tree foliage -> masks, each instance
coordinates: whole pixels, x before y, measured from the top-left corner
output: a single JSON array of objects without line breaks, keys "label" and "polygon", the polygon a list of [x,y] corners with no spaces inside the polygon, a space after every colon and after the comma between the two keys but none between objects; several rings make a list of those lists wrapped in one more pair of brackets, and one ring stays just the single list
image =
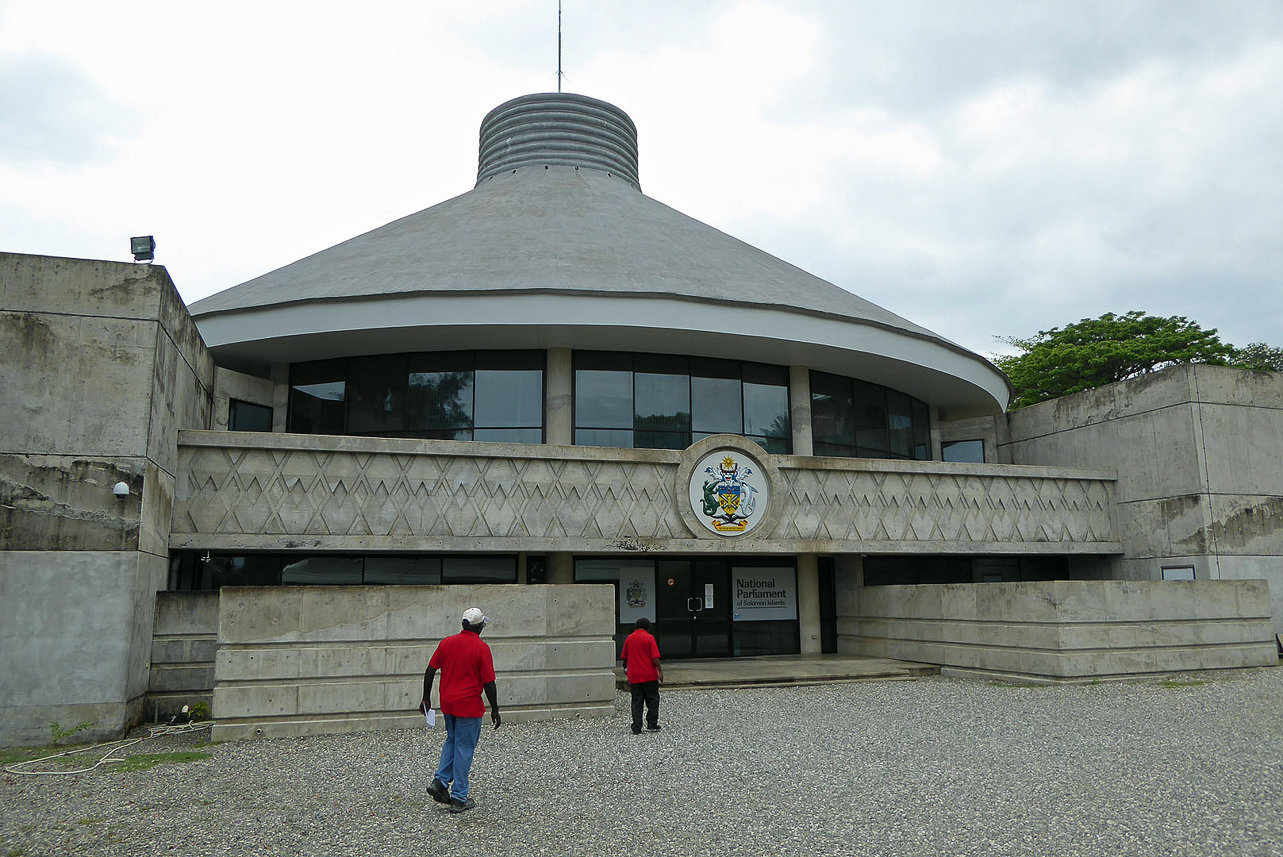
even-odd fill
[{"label": "tree foliage", "polygon": [[1221,341],[1215,329],[1206,330],[1182,317],[1156,317],[1135,310],[1122,315],[1107,313],[1096,319],[1085,319],[1064,327],[1041,331],[1029,338],[1005,337],[1000,340],[1021,349],[1021,354],[995,357],[995,362],[1009,377],[1015,389],[1012,410],[1182,363],[1228,364],[1236,352],[1233,346]]},{"label": "tree foliage", "polygon": [[1256,342],[1235,350],[1229,361],[1231,365],[1242,368],[1260,371],[1283,372],[1283,348],[1273,347],[1261,342]]}]

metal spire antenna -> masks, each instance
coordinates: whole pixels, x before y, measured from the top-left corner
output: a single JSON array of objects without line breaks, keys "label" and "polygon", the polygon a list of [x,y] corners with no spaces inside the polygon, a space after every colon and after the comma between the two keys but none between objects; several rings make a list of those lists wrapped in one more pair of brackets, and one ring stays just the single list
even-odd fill
[{"label": "metal spire antenna", "polygon": [[561,0],[558,1],[558,57],[557,80],[557,90],[560,94],[563,75],[562,70],[562,5]]}]

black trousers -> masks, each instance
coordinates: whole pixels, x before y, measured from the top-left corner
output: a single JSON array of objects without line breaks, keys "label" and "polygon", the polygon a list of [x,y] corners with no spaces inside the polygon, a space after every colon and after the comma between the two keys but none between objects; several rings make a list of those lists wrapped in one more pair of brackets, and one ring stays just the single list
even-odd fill
[{"label": "black trousers", "polygon": [[659,700],[659,681],[654,681],[629,684],[631,694],[632,732],[640,732],[642,725],[643,704],[645,704],[647,725],[653,727],[658,726]]}]

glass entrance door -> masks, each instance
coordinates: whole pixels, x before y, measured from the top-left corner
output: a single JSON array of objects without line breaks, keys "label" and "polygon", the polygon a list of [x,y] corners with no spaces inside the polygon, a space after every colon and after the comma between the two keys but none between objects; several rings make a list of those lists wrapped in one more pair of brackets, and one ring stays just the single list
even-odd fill
[{"label": "glass entrance door", "polygon": [[703,658],[730,656],[731,617],[729,580],[726,563],[720,560],[657,561],[656,574],[656,623],[653,629],[663,658]]}]

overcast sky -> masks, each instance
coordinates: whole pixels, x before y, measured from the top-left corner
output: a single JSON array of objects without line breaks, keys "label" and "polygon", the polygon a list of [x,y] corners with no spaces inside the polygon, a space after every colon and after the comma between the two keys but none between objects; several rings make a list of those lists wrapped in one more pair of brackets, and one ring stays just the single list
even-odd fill
[{"label": "overcast sky", "polygon": [[[1283,7],[1281,0],[939,2],[827,0],[563,0],[563,89],[607,100],[629,113],[639,128],[641,186],[646,194],[986,355],[1003,349],[996,336],[1023,336],[1109,311],[1185,315],[1237,345],[1283,342]],[[489,109],[517,95],[557,89],[557,0],[455,0],[451,2],[80,2],[0,0],[0,251],[127,261],[130,235],[155,234],[158,255],[188,303],[472,189],[479,122]]]}]

